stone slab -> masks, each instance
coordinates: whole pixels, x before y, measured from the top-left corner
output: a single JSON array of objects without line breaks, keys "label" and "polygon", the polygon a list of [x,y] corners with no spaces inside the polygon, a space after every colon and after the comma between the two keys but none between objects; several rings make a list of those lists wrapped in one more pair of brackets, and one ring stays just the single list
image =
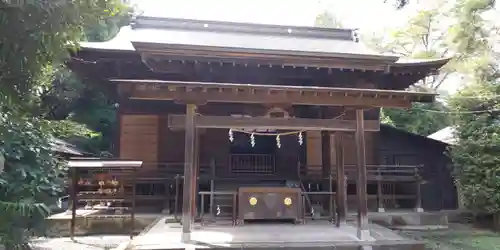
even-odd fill
[{"label": "stone slab", "polygon": [[33,250],[107,250],[112,249],[119,246],[119,245],[129,241],[129,236],[121,235],[103,235],[101,236],[95,236],[77,237],[73,240],[67,237],[55,238],[41,238],[33,239],[31,243]]},{"label": "stone slab", "polygon": [[[117,217],[95,216],[99,213],[87,210],[81,210],[78,217],[76,218],[75,233],[76,236],[94,235],[99,234],[105,235],[112,234],[130,234],[132,221],[129,216]],[[53,215],[47,219],[47,230],[44,236],[53,237],[65,237],[69,236],[71,220],[71,216],[64,213]],[[138,214],[135,216],[134,233],[137,234],[143,231],[148,226],[163,216],[157,214]]]},{"label": "stone slab", "polygon": [[274,249],[279,248],[310,249],[345,249],[360,249],[372,247],[371,249],[386,249],[381,247],[402,245],[412,247],[421,244],[404,238],[383,227],[370,227],[370,232],[374,232],[367,239],[361,240],[356,236],[357,232],[355,226],[348,224],[340,228],[335,227],[332,223],[322,222],[308,223],[304,225],[280,224],[248,224],[238,227],[214,225],[195,225],[191,237],[192,241],[188,243],[181,243],[182,233],[180,224],[166,223],[161,219],[157,224],[151,227],[148,232],[133,239],[129,245],[129,249],[138,250],[205,249],[225,248],[230,249]]}]

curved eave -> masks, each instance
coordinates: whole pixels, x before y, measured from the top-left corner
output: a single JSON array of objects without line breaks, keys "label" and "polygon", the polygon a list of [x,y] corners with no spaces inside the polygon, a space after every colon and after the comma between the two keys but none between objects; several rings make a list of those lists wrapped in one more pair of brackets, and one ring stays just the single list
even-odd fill
[{"label": "curved eave", "polygon": [[452,59],[451,56],[450,58],[430,59],[400,59],[390,66],[390,73],[401,74],[421,73],[427,74],[435,72],[439,70]]}]

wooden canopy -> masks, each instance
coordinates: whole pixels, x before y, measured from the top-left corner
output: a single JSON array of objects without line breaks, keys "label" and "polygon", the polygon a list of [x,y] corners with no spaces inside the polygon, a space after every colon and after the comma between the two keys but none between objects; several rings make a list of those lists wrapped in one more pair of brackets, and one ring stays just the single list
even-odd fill
[{"label": "wooden canopy", "polygon": [[144,162],[140,161],[118,160],[107,160],[87,158],[73,158],[75,159],[71,159],[68,163],[68,167],[71,168],[140,168]]},{"label": "wooden canopy", "polygon": [[409,108],[412,102],[430,102],[434,101],[436,94],[430,93],[391,90],[369,89],[340,88],[305,86],[261,85],[228,83],[198,82],[167,81],[155,80],[115,79],[110,81],[118,84],[120,94],[131,99],[158,100],[172,100],[187,103],[203,103],[210,102],[233,103],[287,103],[299,105],[348,106],[376,107]]}]

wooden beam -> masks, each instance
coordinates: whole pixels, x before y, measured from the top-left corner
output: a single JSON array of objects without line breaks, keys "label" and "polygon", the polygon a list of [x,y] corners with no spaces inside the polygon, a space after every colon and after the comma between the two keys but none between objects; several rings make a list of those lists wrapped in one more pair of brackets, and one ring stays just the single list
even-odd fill
[{"label": "wooden beam", "polygon": [[192,104],[186,104],[185,129],[185,145],[184,168],[184,183],[182,213],[182,242],[191,242],[191,233],[193,221],[193,204],[196,196],[193,196],[193,189],[196,182],[195,165],[195,138],[196,128],[195,124],[196,114],[195,115],[196,106]]},{"label": "wooden beam", "polygon": [[367,187],[366,164],[366,147],[365,138],[364,117],[364,113],[363,109],[356,109],[356,130],[355,134],[356,148],[357,170],[357,174],[356,185],[357,191],[356,193],[358,201],[358,214],[357,218],[358,232],[358,237],[362,240],[369,235],[368,227],[367,206]]},{"label": "wooden beam", "polygon": [[257,104],[276,103],[288,103],[298,105],[327,106],[354,106],[377,107],[400,108],[407,108],[411,107],[411,101],[401,96],[376,94],[370,95],[366,94],[340,93],[329,93],[309,91],[302,91],[270,90],[266,91],[258,90],[230,90],[221,88],[217,91],[211,91],[204,89],[194,89],[187,91],[170,91],[163,89],[140,89],[136,88],[130,92],[128,98],[140,100],[174,100],[178,102],[184,102],[188,103],[197,102],[241,103]]},{"label": "wooden beam", "polygon": [[[292,130],[306,130],[343,131],[356,131],[356,121],[348,120],[320,119],[294,118],[278,118],[256,117],[242,117],[220,116],[205,116],[201,115],[196,118],[196,128],[220,128],[261,129]],[[177,129],[185,127],[186,121],[185,115],[169,115],[168,123],[168,127]],[[376,121],[364,121],[364,125],[365,131],[372,132],[376,132],[380,130],[380,125],[378,120]]]}]

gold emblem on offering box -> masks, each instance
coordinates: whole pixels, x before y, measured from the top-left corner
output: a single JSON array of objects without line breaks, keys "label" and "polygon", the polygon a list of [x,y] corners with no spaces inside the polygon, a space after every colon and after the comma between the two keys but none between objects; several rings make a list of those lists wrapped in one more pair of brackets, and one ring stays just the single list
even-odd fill
[{"label": "gold emblem on offering box", "polygon": [[253,197],[252,196],[249,200],[250,205],[255,206],[257,203],[257,198]]},{"label": "gold emblem on offering box", "polygon": [[284,204],[287,206],[290,206],[292,203],[292,199],[288,197],[287,196],[284,200]]}]

